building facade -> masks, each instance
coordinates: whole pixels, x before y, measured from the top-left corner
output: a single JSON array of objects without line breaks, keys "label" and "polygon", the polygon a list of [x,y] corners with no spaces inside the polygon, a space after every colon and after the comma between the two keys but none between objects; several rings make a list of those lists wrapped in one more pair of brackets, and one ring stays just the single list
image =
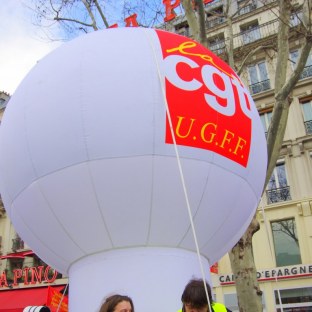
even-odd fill
[{"label": "building facade", "polygon": [[[253,251],[261,289],[263,293],[263,301],[264,311],[305,312],[312,311],[312,101],[312,54],[310,54],[299,81],[293,91],[285,137],[278,162],[258,208],[257,217],[260,223],[260,230],[253,236]],[[249,52],[256,51],[247,61],[240,77],[248,87],[257,107],[266,133],[270,123],[274,102],[274,92],[278,22],[279,11],[277,1],[271,0],[233,0],[231,8],[234,17],[232,26],[235,62],[238,69]],[[13,228],[2,205],[0,209],[0,273],[3,272],[0,281],[0,291],[40,287],[47,285],[59,286],[67,284],[67,279],[42,262],[24,243]],[[225,0],[205,1],[208,47],[215,53],[227,61],[227,50],[230,35],[225,16]],[[213,288],[216,300],[224,303],[233,311],[238,311],[235,283],[227,254],[216,265],[212,274]],[[303,38],[300,34],[303,0],[293,1],[294,6],[291,19],[290,52],[287,68],[289,75],[293,70],[302,47]],[[187,36],[192,36],[185,18],[181,15],[166,23],[163,28]],[[0,91],[0,113],[1,117],[10,95]],[[261,46],[266,48],[257,49]]]}]

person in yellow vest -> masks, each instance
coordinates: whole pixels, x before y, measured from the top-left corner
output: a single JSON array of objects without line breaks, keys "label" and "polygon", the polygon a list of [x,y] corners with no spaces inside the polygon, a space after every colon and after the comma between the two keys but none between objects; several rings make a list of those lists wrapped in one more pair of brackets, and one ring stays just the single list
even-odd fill
[{"label": "person in yellow vest", "polygon": [[[223,304],[219,303],[213,301],[211,293],[211,289],[208,283],[203,281],[202,279],[192,279],[186,286],[181,297],[182,305],[182,309],[177,312],[210,312],[210,310],[213,312],[233,312],[226,308]],[[207,297],[205,289],[204,283],[206,283],[207,290],[210,304],[212,309],[209,310]]]}]

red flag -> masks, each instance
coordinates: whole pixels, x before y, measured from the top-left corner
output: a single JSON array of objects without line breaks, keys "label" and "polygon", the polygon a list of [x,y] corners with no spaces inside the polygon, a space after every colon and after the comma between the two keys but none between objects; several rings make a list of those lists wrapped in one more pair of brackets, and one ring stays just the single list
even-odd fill
[{"label": "red flag", "polygon": [[46,306],[48,306],[50,308],[51,312],[68,312],[68,297],[63,295],[63,294],[56,290],[52,287],[49,286],[48,288],[48,292]]},{"label": "red flag", "polygon": [[213,273],[218,274],[218,262],[217,262],[210,267],[210,272]]}]

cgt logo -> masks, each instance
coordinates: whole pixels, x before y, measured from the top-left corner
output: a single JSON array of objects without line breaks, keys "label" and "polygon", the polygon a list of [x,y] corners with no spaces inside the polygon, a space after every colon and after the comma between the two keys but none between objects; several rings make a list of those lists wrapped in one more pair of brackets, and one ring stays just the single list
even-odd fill
[{"label": "cgt logo", "polygon": [[[170,36],[162,31],[157,31],[161,43],[164,60],[164,66],[166,81],[166,95],[175,138],[177,144],[210,150],[230,159],[245,167],[247,166],[250,148],[252,120],[258,113],[248,92],[232,69],[220,59],[213,55],[209,50],[197,43],[177,35]],[[172,136],[167,115],[165,143],[173,144]]]}]

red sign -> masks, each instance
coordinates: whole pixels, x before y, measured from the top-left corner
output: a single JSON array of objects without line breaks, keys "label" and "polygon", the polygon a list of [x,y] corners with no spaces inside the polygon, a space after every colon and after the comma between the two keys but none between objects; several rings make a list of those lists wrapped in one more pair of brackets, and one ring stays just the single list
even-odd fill
[{"label": "red sign", "polygon": [[[29,285],[29,284],[33,285],[38,283],[40,284],[43,282],[49,283],[53,283],[57,276],[58,272],[49,266],[43,267],[45,266],[39,266],[35,267],[25,267],[22,269],[13,269],[13,281],[12,286],[18,286],[19,283],[23,282],[24,285]],[[4,270],[0,276],[0,287],[9,287],[8,279],[5,271]]]},{"label": "red sign", "polygon": [[166,95],[170,117],[167,116],[166,133],[165,141],[170,144],[174,143],[170,125],[171,122],[176,144],[209,150],[217,153],[245,167],[247,166],[249,156],[252,124],[250,106],[251,97],[239,78],[230,67],[206,48],[198,43],[182,36],[176,35],[168,36],[167,32],[157,30],[162,49],[165,64],[166,88]]}]

